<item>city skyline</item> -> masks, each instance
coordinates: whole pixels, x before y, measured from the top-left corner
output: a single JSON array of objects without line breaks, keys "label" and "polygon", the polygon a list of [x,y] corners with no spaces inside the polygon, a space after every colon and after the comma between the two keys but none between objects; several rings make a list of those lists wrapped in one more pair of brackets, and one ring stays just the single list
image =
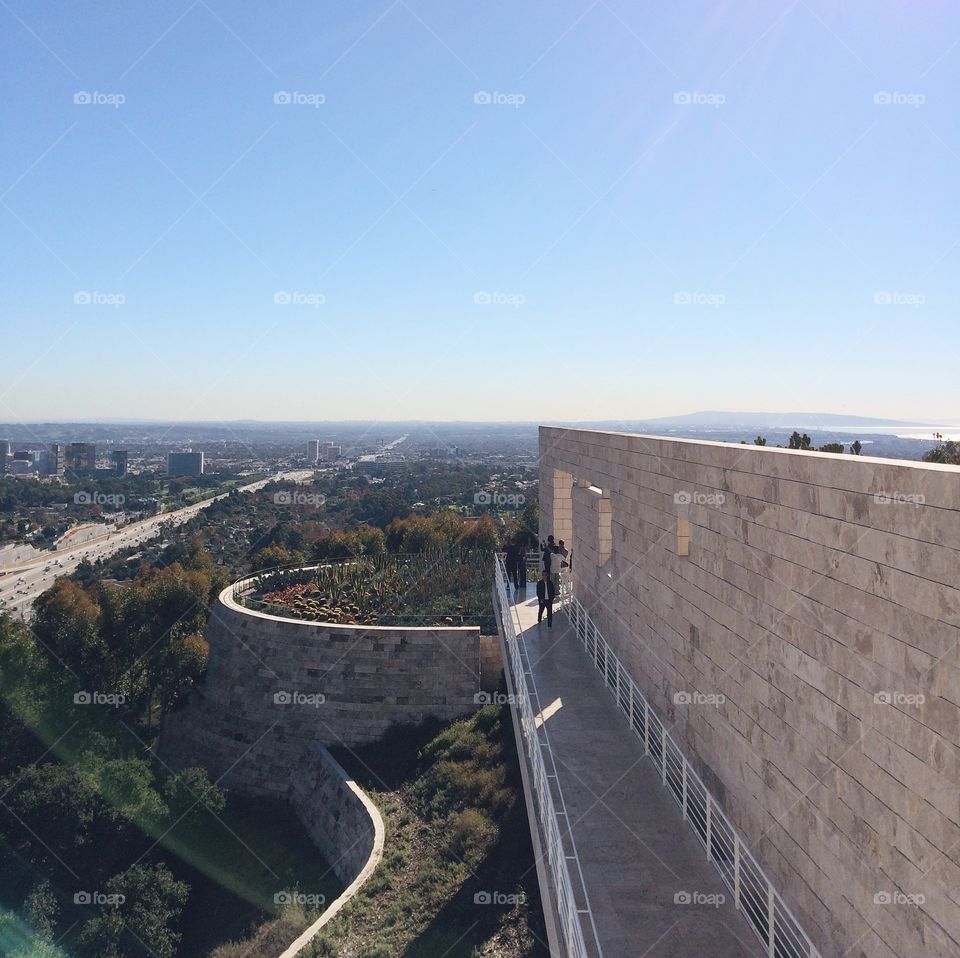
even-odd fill
[{"label": "city skyline", "polygon": [[324,11],[296,2],[282,16],[199,1],[187,8],[163,2],[135,13],[107,7],[81,14],[17,3],[4,9],[4,126],[11,132],[0,170],[8,281],[1,307],[7,373],[0,389],[0,421],[116,418],[176,420],[575,421],[637,420],[717,408],[828,409],[834,413],[932,421],[960,420],[950,378],[930,375],[935,363],[956,357],[956,180],[960,148],[951,110],[960,62],[960,12],[941,3],[918,11],[890,2],[837,9],[811,2],[722,7],[706,3],[642,12],[617,3],[557,4],[547,12],[496,5],[477,12],[398,0],[360,11]]}]

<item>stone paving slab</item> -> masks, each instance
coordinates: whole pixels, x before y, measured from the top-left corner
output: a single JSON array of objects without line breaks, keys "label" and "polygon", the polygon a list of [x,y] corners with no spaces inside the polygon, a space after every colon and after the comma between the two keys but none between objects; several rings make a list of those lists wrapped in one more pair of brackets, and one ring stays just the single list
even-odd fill
[{"label": "stone paving slab", "polygon": [[[547,719],[545,725],[572,834],[575,843],[603,958],[736,958],[766,954],[751,928],[731,903],[729,893],[668,792],[661,785],[660,776],[613,701],[600,676],[590,662],[563,614],[555,614],[552,628],[536,622],[537,604],[533,584],[515,600],[530,669]],[[589,920],[583,915],[584,933],[591,953],[597,952]],[[685,893],[692,900],[685,905],[674,900]],[[559,698],[561,705],[550,715]]]}]

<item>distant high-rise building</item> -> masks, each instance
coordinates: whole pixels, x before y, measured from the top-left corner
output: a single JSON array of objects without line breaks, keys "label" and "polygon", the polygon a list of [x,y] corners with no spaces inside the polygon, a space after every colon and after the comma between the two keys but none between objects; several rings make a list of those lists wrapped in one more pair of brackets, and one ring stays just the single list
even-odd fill
[{"label": "distant high-rise building", "polygon": [[85,443],[80,442],[68,444],[66,452],[65,470],[77,476],[92,475],[96,465],[96,447],[94,443]]},{"label": "distant high-rise building", "polygon": [[329,441],[324,443],[320,451],[322,460],[327,462],[337,460],[341,454],[341,446]]},{"label": "distant high-rise building", "polygon": [[320,457],[320,445],[319,440],[309,440],[307,443],[307,461],[311,463],[315,463],[319,461]]},{"label": "distant high-rise building", "polygon": [[10,442],[7,440],[0,440],[0,474],[3,474],[6,470],[6,464],[10,454]]},{"label": "distant high-rise building", "polygon": [[13,451],[13,460],[20,462],[28,462],[32,465],[35,460],[35,455],[32,450],[21,449]]},{"label": "distant high-rise building", "polygon": [[167,476],[184,476],[195,477],[204,475],[204,452],[199,452],[189,451],[185,452],[172,452],[167,454]]},{"label": "distant high-rise building", "polygon": [[128,472],[128,452],[125,450],[116,450],[111,453],[111,458],[114,465],[114,471],[117,476],[126,476]]},{"label": "distant high-rise building", "polygon": [[54,443],[50,445],[47,464],[47,469],[48,475],[55,476],[63,476],[65,471],[65,448],[63,443]]}]

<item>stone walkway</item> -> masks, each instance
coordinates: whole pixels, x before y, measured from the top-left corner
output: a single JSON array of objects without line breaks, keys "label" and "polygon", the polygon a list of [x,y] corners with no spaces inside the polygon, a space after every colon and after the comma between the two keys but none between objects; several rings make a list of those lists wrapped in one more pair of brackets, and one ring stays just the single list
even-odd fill
[{"label": "stone walkway", "polygon": [[[562,614],[554,615],[553,628],[537,623],[537,604],[533,584],[515,600],[526,656],[546,719],[544,723],[593,918],[581,916],[589,954],[604,958],[737,958],[766,954],[751,928],[735,909],[722,882],[651,763]],[[570,862],[572,879],[576,863]]]}]

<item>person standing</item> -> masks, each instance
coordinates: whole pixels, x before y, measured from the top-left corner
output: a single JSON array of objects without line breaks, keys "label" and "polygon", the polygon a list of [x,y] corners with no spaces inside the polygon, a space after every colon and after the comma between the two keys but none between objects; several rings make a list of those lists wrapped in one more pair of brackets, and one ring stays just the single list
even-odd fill
[{"label": "person standing", "polygon": [[505,552],[505,563],[508,580],[513,583],[515,589],[519,588],[519,565],[520,557],[519,548],[516,542],[512,541],[507,546]]},{"label": "person standing", "polygon": [[544,610],[547,612],[547,620],[548,628],[552,628],[553,603],[556,596],[556,592],[550,572],[545,569],[537,583],[537,596],[539,605],[538,614],[538,625],[542,622]]},{"label": "person standing", "polygon": [[522,540],[518,540],[518,565],[519,589],[525,590],[527,586],[527,563],[526,548]]}]

